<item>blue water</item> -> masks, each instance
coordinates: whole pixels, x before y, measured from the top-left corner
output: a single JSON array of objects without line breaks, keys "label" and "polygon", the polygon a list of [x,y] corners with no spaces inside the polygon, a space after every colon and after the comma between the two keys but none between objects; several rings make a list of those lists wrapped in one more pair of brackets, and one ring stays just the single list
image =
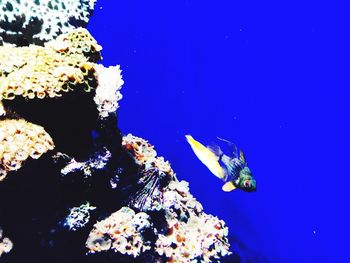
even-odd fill
[{"label": "blue water", "polygon": [[[194,1],[188,0],[166,1],[115,1],[99,0],[88,28],[103,47],[103,65],[121,65],[125,82],[119,115],[119,126],[124,133],[132,133],[147,139],[156,146],[158,154],[170,161],[179,178],[190,182],[191,192],[203,205],[206,212],[216,215],[225,221],[229,227],[233,245],[231,250],[239,252],[244,262],[285,262],[290,263],[317,262],[350,262],[347,258],[349,240],[348,189],[350,175],[346,166],[349,161],[349,121],[350,25],[348,8],[340,2],[320,1]],[[196,158],[185,139],[184,134],[190,134],[203,143],[209,142],[219,136],[233,141],[245,151],[248,163],[257,181],[258,190],[255,194],[236,191],[225,193],[221,190],[222,183],[209,172]]]}]

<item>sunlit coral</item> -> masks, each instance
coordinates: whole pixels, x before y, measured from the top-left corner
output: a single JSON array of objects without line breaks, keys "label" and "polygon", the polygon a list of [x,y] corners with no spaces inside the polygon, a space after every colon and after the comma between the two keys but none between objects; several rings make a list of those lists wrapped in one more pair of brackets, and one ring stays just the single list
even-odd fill
[{"label": "sunlit coral", "polygon": [[68,92],[79,87],[89,91],[97,86],[94,66],[95,64],[91,62],[99,58],[101,48],[87,30],[80,28],[60,36],[55,40],[46,44],[45,47],[37,46],[32,45],[28,47],[0,46],[0,84],[0,100],[9,100],[13,99],[17,96],[21,96],[30,99],[36,98],[57,97],[62,96],[62,93]]},{"label": "sunlit coral", "polygon": [[142,212],[136,213],[131,209],[127,207],[123,207],[118,211],[114,213],[106,219],[96,223],[92,231],[90,233],[86,245],[90,253],[93,253],[112,249],[117,252],[137,257],[141,253],[150,249],[150,242],[145,240],[142,234],[144,230],[151,227],[148,214]]},{"label": "sunlit coral", "polygon": [[54,149],[54,144],[51,137],[46,132],[43,127],[28,122],[22,119],[16,120],[9,119],[5,120],[0,120],[0,181],[5,178],[8,172],[15,171],[19,169],[22,165],[22,163],[30,157],[37,160],[41,155],[50,150]]}]

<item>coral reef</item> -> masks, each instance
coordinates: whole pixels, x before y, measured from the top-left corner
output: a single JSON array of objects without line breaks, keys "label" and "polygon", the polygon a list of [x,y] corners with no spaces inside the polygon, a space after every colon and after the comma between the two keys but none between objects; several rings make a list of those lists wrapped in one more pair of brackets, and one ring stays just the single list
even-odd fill
[{"label": "coral reef", "polygon": [[[140,177],[135,185],[136,189],[135,193],[130,195],[128,204],[132,208],[125,207],[114,213],[106,219],[95,224],[93,231],[92,230],[86,243],[91,253],[112,250],[123,254],[127,253],[135,257],[146,251],[154,256],[165,257],[162,261],[173,262],[210,262],[217,261],[222,257],[230,254],[228,240],[228,230],[224,222],[216,217],[204,213],[202,206],[189,192],[188,182],[183,181],[179,182],[169,164],[164,158],[158,157],[154,147],[143,139],[129,134],[123,137],[122,145],[134,158],[139,167],[138,173]],[[148,219],[144,225],[151,229],[147,233],[144,229],[136,231],[138,223],[133,222],[135,213],[131,208],[141,212],[135,215],[141,214]],[[135,242],[135,230],[138,234],[137,242]]]},{"label": "coral reef", "polygon": [[31,1],[23,0],[2,0],[0,3],[0,35],[5,42],[25,44],[29,44],[33,43],[37,44],[41,44],[47,41],[54,39],[59,35],[67,32],[79,26],[85,26],[94,7],[95,0],[35,0]]},{"label": "coral reef", "polygon": [[[218,262],[229,253],[228,230],[224,222],[216,217],[205,213],[201,204],[190,194],[187,182],[178,180],[168,161],[158,155],[153,145],[144,139],[130,134],[123,136],[118,128],[117,110],[122,96],[120,92],[123,82],[119,66],[105,67],[97,63],[101,58],[101,47],[85,28],[76,28],[70,31],[76,24],[71,21],[71,15],[85,23],[95,1],[91,0],[69,1],[53,1],[43,0],[31,2],[0,0],[4,13],[0,15],[0,34],[6,42],[14,39],[37,43],[47,42],[42,46],[34,45],[22,47],[5,43],[0,48],[0,199],[7,201],[0,204],[0,224],[11,239],[3,238],[0,230],[0,254],[8,262],[21,262],[25,260],[43,262],[54,259],[59,262]],[[35,12],[32,21],[27,20],[30,13]],[[12,24],[23,25],[22,29],[14,28]],[[17,247],[11,252],[12,240]],[[6,176],[12,172],[19,176]]]}]

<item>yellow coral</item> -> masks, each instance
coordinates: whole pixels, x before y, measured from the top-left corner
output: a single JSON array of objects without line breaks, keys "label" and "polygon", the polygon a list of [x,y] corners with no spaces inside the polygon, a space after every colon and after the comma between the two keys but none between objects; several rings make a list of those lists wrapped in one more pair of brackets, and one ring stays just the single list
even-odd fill
[{"label": "yellow coral", "polygon": [[96,84],[96,79],[94,65],[93,61],[100,57],[100,52],[101,48],[86,29],[79,28],[66,34],[61,35],[55,40],[47,43],[44,47],[32,45],[28,47],[18,47],[6,45],[0,47],[0,78],[0,100],[5,99],[9,100],[13,99],[17,96],[21,96],[29,99],[50,97],[50,98],[62,96],[62,92],[68,92],[73,89],[78,85],[83,87],[85,91],[90,91]]},{"label": "yellow coral", "polygon": [[30,157],[34,159],[38,159],[43,154],[49,150],[54,149],[54,144],[51,137],[46,132],[43,127],[30,123],[22,119],[17,120],[8,119],[0,121],[0,181],[4,179],[8,172],[17,170],[22,167],[22,163]]}]

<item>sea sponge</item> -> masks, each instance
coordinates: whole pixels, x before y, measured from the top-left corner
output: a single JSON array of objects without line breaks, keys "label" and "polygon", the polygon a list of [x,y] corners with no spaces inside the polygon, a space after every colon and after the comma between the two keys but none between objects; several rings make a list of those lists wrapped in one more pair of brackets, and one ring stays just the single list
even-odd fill
[{"label": "sea sponge", "polygon": [[88,23],[89,17],[93,10],[94,6],[95,0],[34,0],[30,1],[26,0],[4,0],[0,2],[0,36],[7,42],[18,44],[29,44],[33,43],[37,44],[41,44],[47,41],[52,40],[62,33],[66,33],[78,26],[84,26]]},{"label": "sea sponge", "polygon": [[150,245],[150,241],[144,240],[143,231],[152,227],[147,214],[142,212],[136,213],[131,209],[127,207],[124,207],[112,214],[106,219],[96,223],[87,240],[86,245],[90,253],[95,253],[112,249],[116,252],[129,255],[136,257],[140,255],[143,252],[151,249]]},{"label": "sea sponge", "polygon": [[42,99],[48,97],[52,98],[62,96],[62,93],[71,91],[79,85],[86,91],[89,91],[97,85],[95,76],[94,63],[90,62],[99,58],[101,48],[87,30],[80,28],[60,36],[55,40],[46,44],[45,47],[36,46],[32,45],[28,47],[17,47],[6,45],[0,47],[0,78],[0,100],[9,100],[13,99],[17,96],[21,96],[28,99],[38,98]]},{"label": "sea sponge", "polygon": [[21,168],[24,161],[30,157],[34,159],[38,159],[46,152],[54,149],[54,144],[52,139],[49,134],[47,134],[43,127],[28,122],[22,119],[6,119],[4,120],[0,120],[0,181],[4,179],[8,173],[8,172],[15,171]]}]

